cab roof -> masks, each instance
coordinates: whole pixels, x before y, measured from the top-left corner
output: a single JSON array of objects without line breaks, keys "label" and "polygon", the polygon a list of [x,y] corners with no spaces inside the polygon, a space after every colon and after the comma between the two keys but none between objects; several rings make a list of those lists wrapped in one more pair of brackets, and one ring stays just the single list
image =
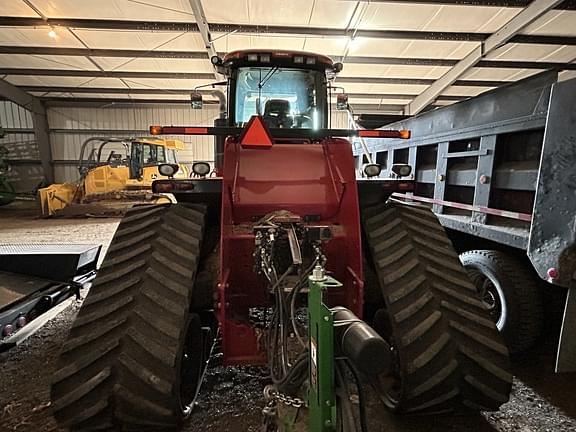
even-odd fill
[{"label": "cab roof", "polygon": [[290,67],[319,70],[333,70],[335,64],[332,59],[327,56],[320,54],[302,51],[284,50],[256,49],[249,49],[245,50],[237,50],[226,54],[222,60],[224,67],[261,66],[273,66]]},{"label": "cab roof", "polygon": [[151,138],[147,138],[138,138],[133,140],[133,142],[139,142],[147,144],[155,145],[159,145],[168,148],[178,150],[184,150],[184,144],[181,140],[173,139],[167,139]]}]

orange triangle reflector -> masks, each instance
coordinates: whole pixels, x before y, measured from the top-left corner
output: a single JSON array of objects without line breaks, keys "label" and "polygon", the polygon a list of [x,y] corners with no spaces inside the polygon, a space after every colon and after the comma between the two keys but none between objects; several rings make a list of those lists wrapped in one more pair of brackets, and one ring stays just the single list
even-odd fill
[{"label": "orange triangle reflector", "polygon": [[255,116],[257,115],[251,117],[240,138],[240,143],[243,148],[263,149],[272,147],[273,141],[269,131],[261,116]]}]

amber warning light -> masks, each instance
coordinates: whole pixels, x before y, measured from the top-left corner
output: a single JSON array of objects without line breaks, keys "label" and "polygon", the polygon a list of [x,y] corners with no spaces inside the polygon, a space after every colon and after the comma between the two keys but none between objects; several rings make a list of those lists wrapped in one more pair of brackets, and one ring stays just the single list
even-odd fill
[{"label": "amber warning light", "polygon": [[411,136],[411,132],[408,130],[358,130],[358,136],[368,138],[390,138],[409,139]]}]

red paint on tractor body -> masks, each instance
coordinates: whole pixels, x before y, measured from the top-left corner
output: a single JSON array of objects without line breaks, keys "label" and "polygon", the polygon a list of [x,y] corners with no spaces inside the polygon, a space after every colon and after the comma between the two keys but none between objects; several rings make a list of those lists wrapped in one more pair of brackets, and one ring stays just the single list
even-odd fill
[{"label": "red paint on tractor body", "polygon": [[276,142],[265,150],[243,147],[235,137],[228,137],[225,147],[223,174],[221,225],[221,262],[218,287],[218,316],[222,331],[224,362],[228,364],[263,364],[266,360],[263,333],[248,323],[249,308],[271,306],[265,282],[254,270],[254,241],[253,224],[262,217],[277,210],[287,210],[307,220],[313,220],[312,225],[328,225],[332,227],[333,238],[325,245],[324,250],[328,260],[325,268],[345,285],[341,290],[326,293],[327,304],[345,306],[361,318],[363,291],[361,241],[358,196],[351,144],[345,139],[328,138],[316,143],[298,143]]}]

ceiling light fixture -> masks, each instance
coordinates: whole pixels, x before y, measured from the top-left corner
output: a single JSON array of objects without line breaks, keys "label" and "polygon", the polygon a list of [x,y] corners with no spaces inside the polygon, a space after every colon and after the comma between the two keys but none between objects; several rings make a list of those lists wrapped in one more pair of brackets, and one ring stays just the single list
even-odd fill
[{"label": "ceiling light fixture", "polygon": [[55,28],[51,28],[49,32],[48,31],[48,36],[51,38],[56,39],[58,36],[54,29]]}]

